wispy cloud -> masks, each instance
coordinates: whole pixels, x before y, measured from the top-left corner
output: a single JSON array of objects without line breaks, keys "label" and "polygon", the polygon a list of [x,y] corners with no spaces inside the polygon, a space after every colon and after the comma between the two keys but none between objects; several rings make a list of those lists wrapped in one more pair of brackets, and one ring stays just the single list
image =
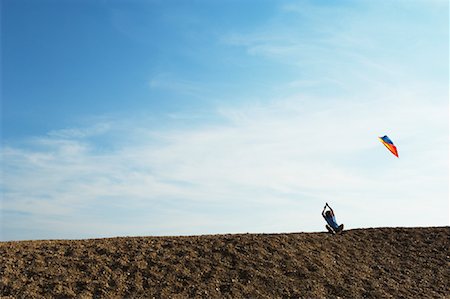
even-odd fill
[{"label": "wispy cloud", "polygon": [[[406,224],[407,219],[386,219],[383,204],[391,201],[409,205],[402,208],[429,225],[445,225],[446,217],[439,215],[440,206],[447,201],[448,140],[443,136],[447,118],[445,106],[431,105],[408,94],[384,95],[384,101],[369,99],[358,105],[354,100],[342,101],[319,108],[311,106],[300,96],[257,106],[223,107],[218,112],[225,121],[220,125],[206,126],[186,129],[158,130],[142,127],[135,132],[131,125],[127,130],[132,134],[139,134],[142,141],[128,145],[118,140],[120,147],[106,152],[97,150],[100,146],[80,137],[90,134],[51,134],[46,137],[32,139],[34,146],[26,150],[11,146],[4,148],[3,211],[4,219],[10,219],[9,213],[25,213],[37,223],[42,219],[51,219],[49,226],[57,225],[67,230],[67,235],[89,235],[87,226],[84,232],[75,232],[79,221],[92,223],[91,230],[103,235],[126,234],[146,234],[213,233],[210,228],[215,227],[218,232],[243,230],[260,231],[270,228],[280,230],[320,230],[320,217],[299,227],[298,218],[309,219],[325,201],[340,202],[340,208],[348,211],[341,214],[351,226]],[[395,161],[378,142],[376,136],[390,132],[399,146],[401,159]],[[367,211],[368,206],[375,220],[363,220],[350,212]],[[233,211],[233,224],[227,222],[221,210]],[[261,220],[262,215],[277,218],[281,222],[268,224]],[[429,206],[431,202],[434,206],[427,215],[420,214],[420,206]],[[7,222],[4,230],[14,228],[19,223]],[[74,131],[84,132],[97,131],[95,124],[92,129],[79,129]],[[123,209],[134,210],[126,215],[120,215]],[[398,118],[398,111],[411,117]],[[117,222],[124,223],[117,231]],[[108,222],[112,229],[104,227]],[[103,222],[99,229],[94,226]],[[118,129],[110,125],[109,130]]]},{"label": "wispy cloud", "polygon": [[[331,88],[354,92],[360,87],[365,90],[374,86],[374,90],[395,84],[400,85],[410,80],[443,80],[442,72],[448,67],[443,67],[443,61],[448,61],[448,26],[444,25],[448,18],[442,18],[440,5],[445,4],[441,0],[429,5],[424,1],[388,2],[373,4],[369,2],[361,3],[345,3],[322,5],[308,1],[298,3],[281,5],[279,14],[265,25],[253,31],[239,32],[231,32],[223,36],[222,42],[228,45],[243,48],[248,55],[272,60],[282,65],[296,68],[299,79],[303,80],[321,82],[321,88]],[[428,13],[417,18],[416,22],[410,22],[419,7]],[[397,12],[405,10],[404,14],[399,16]]]},{"label": "wispy cloud", "polygon": [[201,85],[200,83],[188,80],[177,78],[172,75],[164,73],[166,74],[159,74],[153,77],[149,82],[150,88],[155,89],[159,89],[173,92],[183,94],[195,95],[204,94],[205,90],[205,86]]},{"label": "wispy cloud", "polygon": [[60,138],[62,139],[83,138],[91,137],[101,135],[105,133],[110,129],[110,125],[107,123],[98,123],[92,127],[86,128],[69,128],[50,131],[48,134],[49,137]]}]

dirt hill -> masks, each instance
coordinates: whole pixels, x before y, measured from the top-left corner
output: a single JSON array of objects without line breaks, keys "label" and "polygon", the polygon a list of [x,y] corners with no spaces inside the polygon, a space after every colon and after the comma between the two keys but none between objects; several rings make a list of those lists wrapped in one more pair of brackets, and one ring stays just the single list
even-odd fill
[{"label": "dirt hill", "polygon": [[0,291],[3,297],[26,298],[76,297],[81,298],[193,298],[413,298],[450,298],[450,227],[430,228],[384,228],[351,230],[335,236],[325,233],[211,235],[183,237],[132,237],[84,240],[61,240],[0,242]]}]

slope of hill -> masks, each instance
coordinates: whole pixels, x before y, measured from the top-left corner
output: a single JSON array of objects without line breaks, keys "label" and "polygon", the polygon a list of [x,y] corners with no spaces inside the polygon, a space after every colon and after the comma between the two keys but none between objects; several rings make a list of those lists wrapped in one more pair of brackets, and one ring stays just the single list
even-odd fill
[{"label": "slope of hill", "polygon": [[435,227],[431,228],[384,228],[351,230],[336,236],[324,233],[210,235],[183,237],[131,237],[102,239],[0,242],[0,292],[3,297],[20,298],[48,298],[52,297],[103,298],[190,298],[194,297],[215,298],[419,298],[450,298],[450,227]]}]

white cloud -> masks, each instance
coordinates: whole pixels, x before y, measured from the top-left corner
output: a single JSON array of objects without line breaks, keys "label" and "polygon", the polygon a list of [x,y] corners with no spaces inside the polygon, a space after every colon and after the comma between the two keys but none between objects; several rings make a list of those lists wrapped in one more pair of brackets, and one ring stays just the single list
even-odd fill
[{"label": "white cloud", "polygon": [[[77,221],[92,222],[91,230],[103,234],[155,234],[210,233],[232,231],[263,231],[269,227],[279,231],[306,230],[319,230],[322,224],[317,211],[326,200],[335,204],[350,227],[374,225],[411,225],[409,218],[420,218],[429,225],[445,225],[445,217],[438,215],[439,206],[447,202],[448,158],[447,104],[431,104],[407,92],[395,91],[393,95],[383,94],[383,100],[368,98],[358,104],[355,99],[339,100],[327,105],[313,104],[314,98],[293,97],[280,101],[252,106],[222,108],[218,111],[227,122],[220,125],[156,131],[150,128],[130,126],[119,130],[138,135],[132,145],[116,140],[122,146],[106,152],[98,151],[99,144],[79,137],[83,134],[52,134],[48,137],[33,139],[35,148],[21,149],[11,146],[4,148],[3,210],[27,213],[37,222],[43,218],[50,218],[53,226],[59,222],[68,235],[75,235]],[[400,159],[396,159],[387,152],[376,138],[385,133],[391,136],[399,147]],[[401,209],[416,213],[394,220],[384,215],[386,206],[395,207],[408,204]],[[96,228],[97,223],[110,223],[116,228],[117,213],[126,223],[118,231]],[[376,220],[365,220],[357,215],[359,211],[370,212]],[[420,214],[420,206],[436,205],[426,215]],[[233,223],[227,223],[229,211],[221,216],[221,209],[232,210]],[[298,218],[315,220],[299,225]],[[264,219],[276,219],[277,223],[266,223]],[[85,215],[88,210],[95,211],[95,216]],[[86,230],[79,235],[90,235]],[[7,228],[16,225],[8,222]],[[110,124],[109,130],[117,130]]]},{"label": "white cloud", "polygon": [[204,95],[207,90],[206,86],[199,83],[191,80],[181,79],[167,73],[161,73],[156,75],[149,81],[149,85],[151,89],[158,89],[177,93],[189,95],[198,96]]},{"label": "white cloud", "polygon": [[106,123],[100,123],[88,128],[69,128],[57,130],[50,131],[48,134],[49,137],[61,138],[61,139],[84,138],[91,137],[104,134],[110,129],[110,124]]}]

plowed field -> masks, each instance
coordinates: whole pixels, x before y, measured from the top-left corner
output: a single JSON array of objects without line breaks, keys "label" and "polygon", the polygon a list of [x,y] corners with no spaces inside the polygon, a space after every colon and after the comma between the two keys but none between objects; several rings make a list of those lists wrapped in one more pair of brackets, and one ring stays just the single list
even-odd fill
[{"label": "plowed field", "polygon": [[258,234],[212,235],[181,237],[128,237],[80,240],[56,240],[0,242],[0,292],[3,297],[20,298],[213,298],[450,298],[450,227],[429,228],[383,228],[350,230],[336,236],[324,233]]}]

